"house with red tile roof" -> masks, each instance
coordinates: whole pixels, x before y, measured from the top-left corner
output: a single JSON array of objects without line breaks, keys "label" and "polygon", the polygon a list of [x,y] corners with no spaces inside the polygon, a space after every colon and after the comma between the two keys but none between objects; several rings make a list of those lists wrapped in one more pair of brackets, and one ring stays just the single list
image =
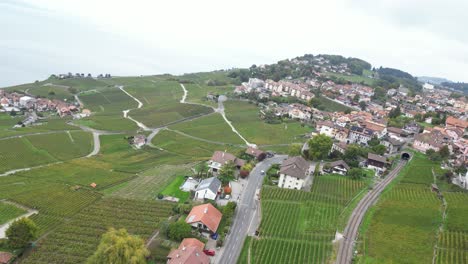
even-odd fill
[{"label": "house with red tile roof", "polygon": [[194,228],[198,229],[203,232],[216,233],[217,230],[222,218],[222,213],[211,204],[207,203],[193,207],[185,221],[189,224]]},{"label": "house with red tile roof", "polygon": [[203,251],[205,244],[197,239],[193,238],[185,238],[181,243],[178,248],[171,251],[167,257],[168,259],[167,263],[170,264],[210,264],[210,259]]},{"label": "house with red tile roof", "polygon": [[215,151],[212,157],[208,163],[208,165],[210,172],[216,173],[220,170],[222,166],[230,162],[234,163],[238,169],[239,168],[242,167],[245,163],[244,159],[240,159],[233,155],[224,151]]}]

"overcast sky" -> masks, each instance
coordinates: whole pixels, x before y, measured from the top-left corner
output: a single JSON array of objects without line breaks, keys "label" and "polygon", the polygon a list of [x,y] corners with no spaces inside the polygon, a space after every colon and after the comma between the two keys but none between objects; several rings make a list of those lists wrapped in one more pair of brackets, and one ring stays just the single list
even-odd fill
[{"label": "overcast sky", "polygon": [[108,73],[115,75],[133,75],[167,73],[177,74],[271,63],[309,53],[337,54],[365,59],[376,67],[382,66],[398,68],[417,76],[423,75],[445,77],[455,81],[468,81],[468,21],[464,16],[468,6],[468,1],[458,0],[345,0],[284,1],[242,0],[233,1],[215,0],[184,1],[180,0],[149,0],[145,1],[93,0],[68,1],[58,0],[0,0],[0,87],[43,79],[53,73],[73,72]]}]

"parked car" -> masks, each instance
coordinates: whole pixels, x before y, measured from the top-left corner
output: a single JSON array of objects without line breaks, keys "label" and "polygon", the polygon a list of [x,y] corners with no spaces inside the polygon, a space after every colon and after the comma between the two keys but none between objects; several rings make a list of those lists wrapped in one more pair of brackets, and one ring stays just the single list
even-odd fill
[{"label": "parked car", "polygon": [[204,252],[204,253],[209,256],[215,256],[215,250],[210,249],[206,249],[202,251]]}]

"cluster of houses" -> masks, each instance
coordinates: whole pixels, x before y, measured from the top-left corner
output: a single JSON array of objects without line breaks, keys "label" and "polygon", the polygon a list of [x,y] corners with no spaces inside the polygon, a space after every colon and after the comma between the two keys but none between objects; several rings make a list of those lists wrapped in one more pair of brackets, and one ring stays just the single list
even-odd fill
[{"label": "cluster of houses", "polygon": [[286,97],[290,96],[295,97],[301,100],[308,101],[315,97],[311,91],[309,85],[301,82],[294,83],[289,81],[282,81],[276,82],[272,80],[268,80],[264,81],[256,78],[250,78],[248,82],[244,82],[241,86],[237,86],[234,91],[237,94],[249,93],[253,92],[258,93],[259,99],[265,98],[269,98],[271,94],[271,96],[279,96]]},{"label": "cluster of houses", "polygon": [[468,139],[466,138],[468,126],[468,121],[449,116],[447,119],[444,127],[438,126],[425,128],[423,132],[415,136],[413,144],[413,148],[422,152],[425,152],[430,149],[438,152],[444,145],[448,146],[449,150],[453,157],[450,161],[451,165],[456,166],[468,166]]},{"label": "cluster of houses", "polygon": [[0,89],[0,112],[8,112],[8,113],[21,111],[28,112],[53,112],[57,113],[60,117],[69,116],[74,116],[75,118],[79,118],[88,116],[92,113],[87,109],[80,110],[80,106],[76,103],[68,103],[57,99],[37,98],[28,95],[22,94],[15,92],[10,93]]},{"label": "cluster of houses", "polygon": [[[52,75],[52,77],[60,79],[80,78],[93,78],[90,72],[86,75],[83,73],[76,73],[74,74],[70,72],[66,73],[56,75]],[[107,73],[105,74],[100,74],[95,77],[99,78],[110,78],[112,77],[111,74]]]}]

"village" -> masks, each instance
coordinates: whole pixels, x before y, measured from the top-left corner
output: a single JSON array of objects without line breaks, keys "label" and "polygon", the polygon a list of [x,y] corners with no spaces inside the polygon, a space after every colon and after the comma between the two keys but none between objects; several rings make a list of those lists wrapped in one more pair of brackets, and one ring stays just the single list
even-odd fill
[{"label": "village", "polygon": [[15,127],[23,127],[33,125],[40,119],[45,118],[44,114],[55,115],[61,118],[70,116],[76,119],[91,116],[91,111],[87,109],[81,109],[80,103],[74,102],[71,103],[56,99],[43,98],[16,92],[7,92],[1,89],[0,90],[0,113],[8,114],[14,116],[24,115],[24,120],[19,122]]}]

